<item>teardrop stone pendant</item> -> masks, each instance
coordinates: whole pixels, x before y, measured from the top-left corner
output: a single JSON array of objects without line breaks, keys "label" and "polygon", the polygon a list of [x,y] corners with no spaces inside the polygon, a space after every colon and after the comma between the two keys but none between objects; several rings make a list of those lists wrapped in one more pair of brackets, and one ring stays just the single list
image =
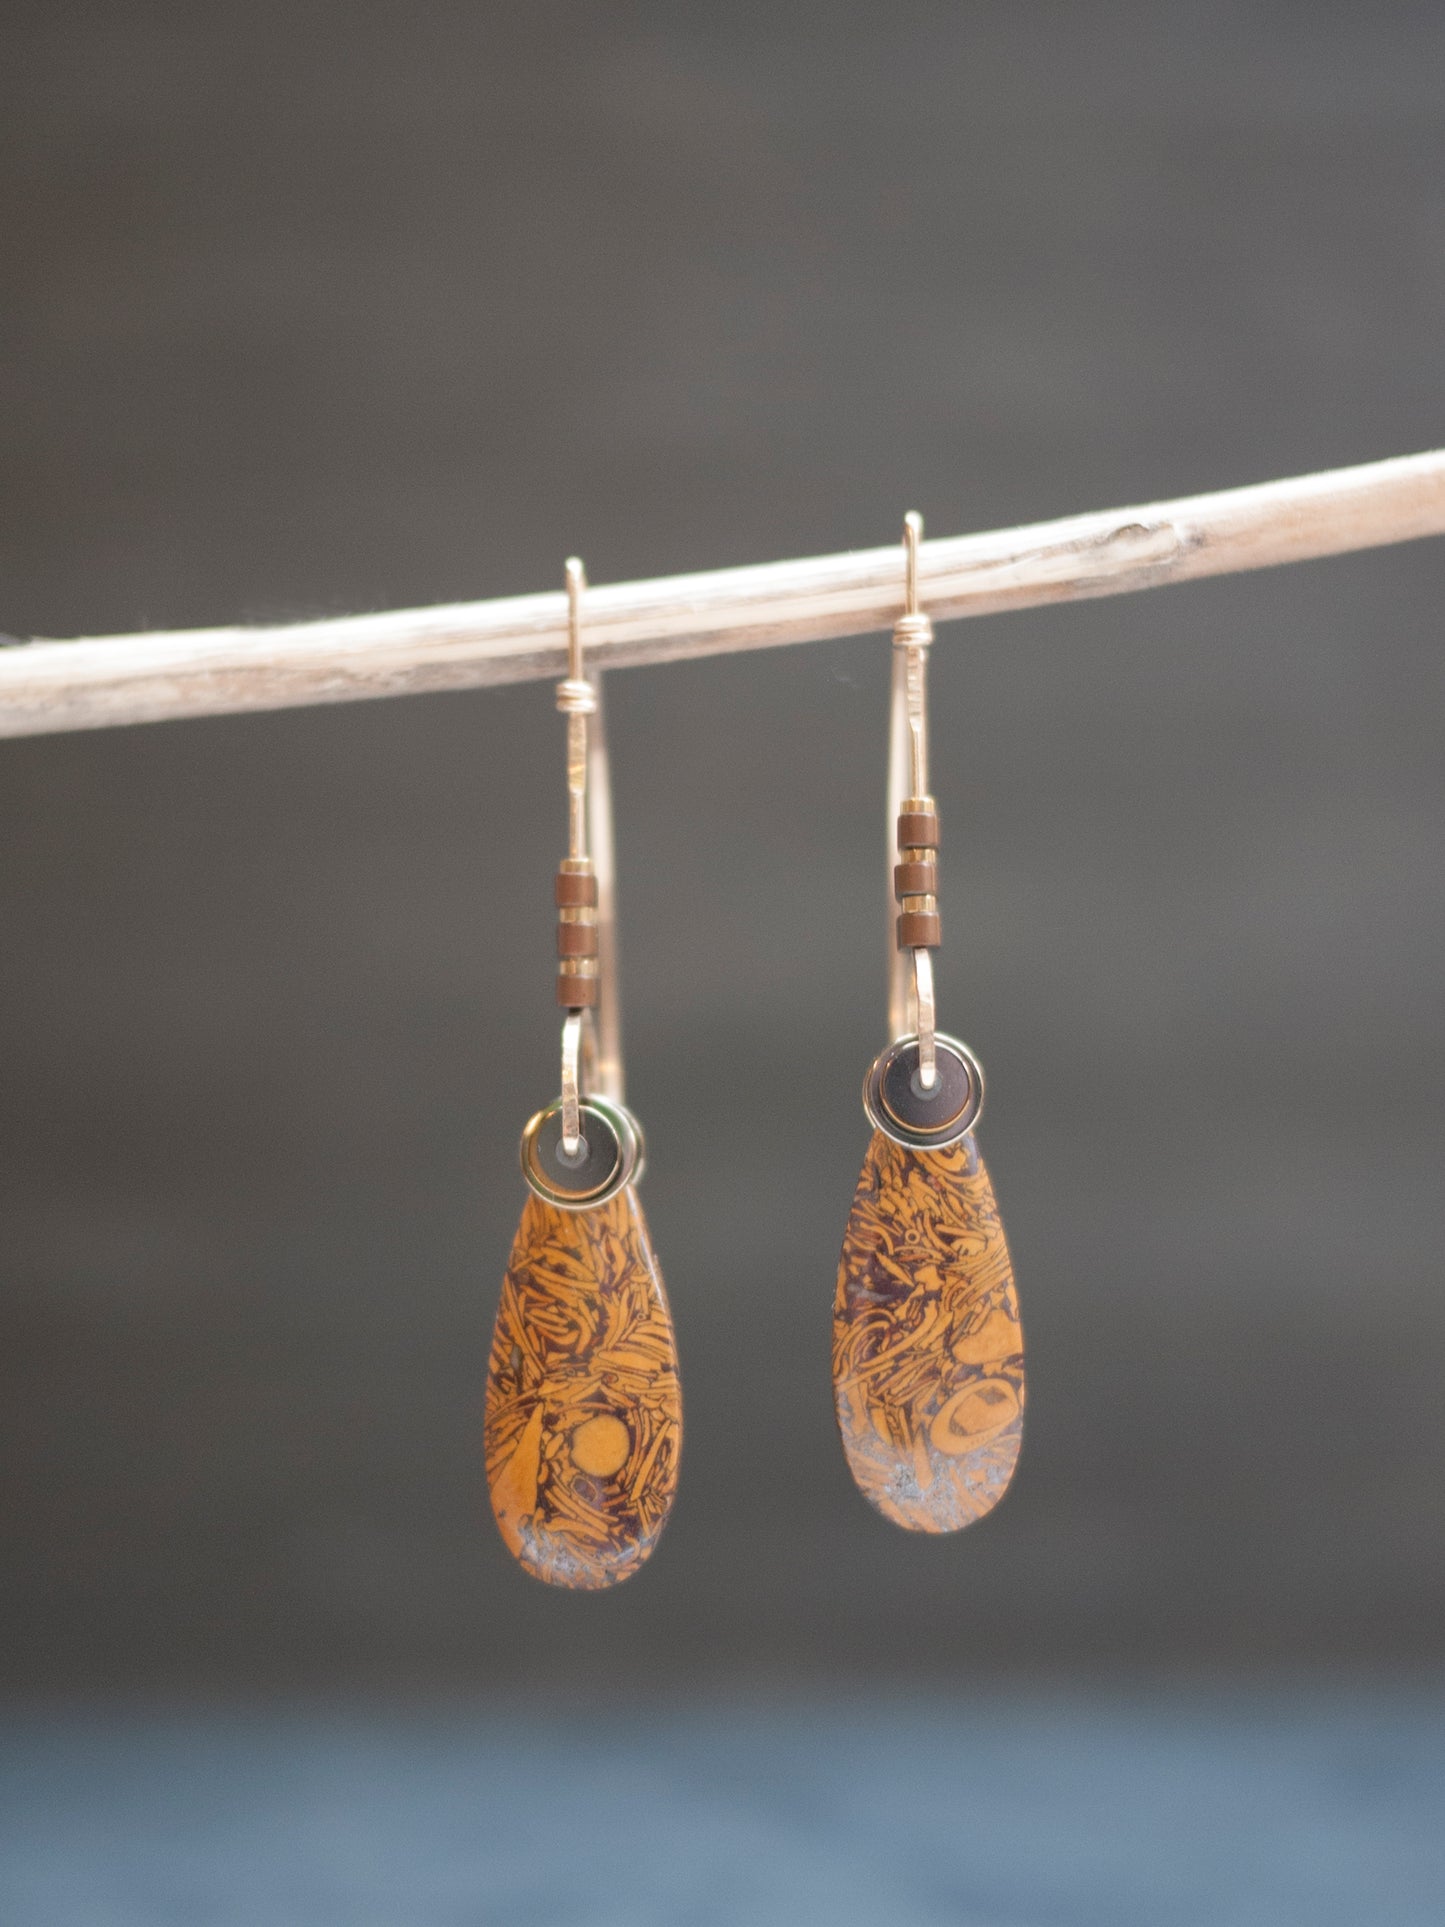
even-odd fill
[{"label": "teardrop stone pendant", "polygon": [[485,1457],[491,1502],[504,1542],[527,1571],[545,1582],[570,1588],[605,1589],[632,1575],[650,1555],[666,1522],[676,1490],[681,1439],[681,1406],[676,1351],[669,1308],[639,1202],[631,1185],[592,1210],[565,1210],[529,1194],[511,1252],[494,1331],[485,1404]]},{"label": "teardrop stone pendant", "polygon": [[1007,1488],[1019,1456],[1025,1395],[1022,1335],[1011,1263],[990,1181],[971,1133],[946,1150],[908,1150],[875,1131],[866,1156],[847,1227],[835,1294],[833,1333],[835,1408],[847,1461],[860,1490],[885,1517],[908,1529],[938,1533],[963,1527],[993,1509]]}]

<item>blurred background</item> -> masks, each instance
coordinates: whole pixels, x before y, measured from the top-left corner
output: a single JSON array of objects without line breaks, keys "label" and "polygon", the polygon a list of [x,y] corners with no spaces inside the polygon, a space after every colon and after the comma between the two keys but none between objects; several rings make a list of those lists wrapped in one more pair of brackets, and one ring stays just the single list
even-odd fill
[{"label": "blurred background", "polygon": [[[563,841],[562,728],[546,685],[0,743],[0,1683],[0,1906],[28,1921],[1438,1921],[1445,1912],[1445,1186],[1445,664],[1438,631],[1445,551],[1432,543],[941,629],[933,660],[935,786],[947,827],[940,1013],[989,1069],[985,1146],[1012,1240],[1031,1355],[1029,1437],[1008,1504],[967,1535],[931,1542],[891,1532],[853,1492],[832,1430],[827,1327],[837,1249],[867,1134],[856,1091],[884,1030],[886,637],[720,659],[610,678],[630,1097],[650,1135],[646,1206],[674,1306],[688,1407],[683,1489],[658,1556],[615,1595],[552,1594],[511,1567],[490,1522],[481,1471],[480,1396],[498,1283],[522,1201],[516,1135],[557,1084],[549,877]],[[45,4],[10,0],[0,26],[0,631],[54,636],[338,613],[555,588],[573,550],[600,581],[884,544],[914,506],[939,536],[1428,449],[1445,439],[1445,17],[1432,5],[864,4]]]}]

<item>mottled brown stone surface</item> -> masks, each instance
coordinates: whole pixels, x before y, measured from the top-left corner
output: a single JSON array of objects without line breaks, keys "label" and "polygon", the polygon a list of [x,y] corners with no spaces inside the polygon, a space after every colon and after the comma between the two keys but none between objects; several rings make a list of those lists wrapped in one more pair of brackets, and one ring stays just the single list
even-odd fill
[{"label": "mottled brown stone surface", "polygon": [[836,1414],[849,1467],[862,1492],[886,1517],[909,1529],[941,1533],[967,1525],[990,1510],[1006,1491],[1020,1452],[1025,1391],[1022,1336],[1011,1262],[989,1179],[971,1134],[950,1150],[915,1153],[876,1132],[866,1155],[844,1239],[834,1304],[833,1363]]},{"label": "mottled brown stone surface", "polygon": [[676,1489],[681,1439],[680,1389],[670,1312],[640,1206],[631,1187],[595,1210],[566,1213],[529,1194],[504,1278],[487,1382],[485,1426],[486,1468],[493,1509],[505,1543],[528,1572],[552,1584],[585,1589],[606,1588],[630,1576],[649,1557],[666,1521]]}]

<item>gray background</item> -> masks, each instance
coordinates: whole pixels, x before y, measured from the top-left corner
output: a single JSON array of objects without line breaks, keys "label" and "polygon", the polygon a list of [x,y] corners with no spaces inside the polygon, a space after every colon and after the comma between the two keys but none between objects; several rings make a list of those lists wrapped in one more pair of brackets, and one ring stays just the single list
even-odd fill
[{"label": "gray background", "polygon": [[[0,1664],[9,1687],[542,1684],[955,1674],[997,1668],[1440,1658],[1445,1651],[1445,1255],[1441,549],[1432,544],[943,630],[935,653],[936,785],[947,826],[942,1011],[990,1070],[985,1145],[1013,1239],[1032,1357],[1030,1435],[1014,1495],[983,1527],[939,1544],[892,1534],[852,1493],[831,1431],[826,1328],[836,1250],[866,1136],[856,1086],[881,1037],[885,638],[619,675],[611,682],[631,1093],[651,1138],[646,1203],[675,1306],[689,1408],[683,1490],[666,1541],[643,1577],[603,1599],[551,1595],[510,1568],[487,1517],[478,1442],[485,1344],[521,1194],[515,1135],[556,1083],[548,876],[561,846],[561,728],[544,687],[0,744]],[[374,608],[553,587],[574,548],[598,581],[887,542],[911,505],[938,535],[1347,463],[1438,444],[1445,393],[1445,21],[1436,7],[941,5],[12,5],[0,40],[0,630],[60,634]]]}]

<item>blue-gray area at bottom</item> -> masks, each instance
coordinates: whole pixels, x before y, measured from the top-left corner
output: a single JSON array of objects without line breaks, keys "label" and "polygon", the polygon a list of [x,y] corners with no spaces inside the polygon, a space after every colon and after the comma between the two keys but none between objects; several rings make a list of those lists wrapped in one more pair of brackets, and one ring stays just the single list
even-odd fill
[{"label": "blue-gray area at bottom", "polygon": [[498,1922],[513,1927],[975,1927],[1335,1927],[1439,1927],[1445,1920],[1445,1685],[1434,1679],[1408,1690],[984,1693],[964,1697],[667,1705],[568,1714],[552,1708],[403,1713],[354,1710],[189,1714],[11,1714],[0,1732],[0,1921],[12,1927],[442,1927]]}]

